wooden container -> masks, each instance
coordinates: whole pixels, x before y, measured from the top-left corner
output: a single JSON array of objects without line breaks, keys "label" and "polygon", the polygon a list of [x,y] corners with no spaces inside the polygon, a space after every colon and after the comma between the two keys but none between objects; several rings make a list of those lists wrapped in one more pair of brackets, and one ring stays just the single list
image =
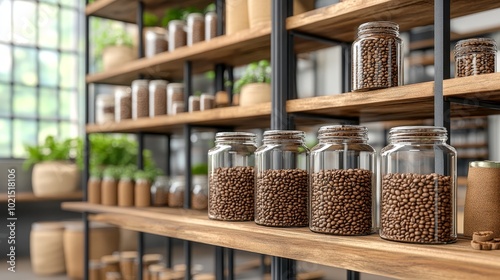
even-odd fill
[{"label": "wooden container", "polygon": [[271,85],[267,83],[252,83],[243,86],[239,98],[239,106],[245,106],[252,105],[262,103],[271,102]]},{"label": "wooden container", "polygon": [[136,261],[138,257],[138,255],[137,251],[127,251],[125,252],[121,252],[120,255],[120,260],[119,264],[120,268],[120,271],[124,280],[135,280],[137,272],[137,265]]},{"label": "wooden container", "polygon": [[89,203],[100,204],[101,202],[101,182],[100,178],[91,177],[88,181],[87,185],[88,191],[88,201]]},{"label": "wooden container", "polygon": [[135,191],[134,195],[135,201],[135,206],[138,207],[147,207],[151,205],[150,190],[151,189],[149,181],[145,179],[138,179],[136,182],[135,187]]},{"label": "wooden container", "polygon": [[89,280],[104,280],[100,278],[102,277],[101,276],[102,262],[99,260],[90,260],[89,265]]},{"label": "wooden container", "polygon": [[129,178],[121,178],[119,182],[117,187],[118,205],[118,206],[127,207],[134,206],[134,185],[131,179]]},{"label": "wooden container", "polygon": [[30,234],[30,254],[32,269],[35,274],[43,276],[65,273],[65,264],[63,244],[64,223],[60,222],[39,222],[37,223],[33,223]]},{"label": "wooden container", "polygon": [[[249,0],[248,3],[248,8],[249,28],[258,28],[260,25],[271,22],[271,0]],[[294,15],[297,15],[313,9],[314,9],[314,0],[293,0],[293,7]]]},{"label": "wooden container", "polygon": [[162,260],[162,255],[158,254],[145,254],[143,257],[143,280],[150,280],[150,274],[149,267],[152,265],[159,265]]},{"label": "wooden container", "polygon": [[113,178],[106,177],[102,180],[101,187],[101,204],[103,205],[112,206],[116,206],[117,204],[117,181]]},{"label": "wooden container", "polygon": [[227,0],[225,5],[226,15],[225,22],[226,20],[226,35],[230,35],[237,32],[241,30],[245,30],[249,28],[249,22],[248,5],[247,0]]},{"label": "wooden container", "polygon": [[108,279],[110,278],[109,275],[116,275],[113,273],[118,273],[121,277],[120,270],[120,256],[118,255],[106,255],[101,257],[102,268],[101,269],[101,278]]},{"label": "wooden container", "polygon": [[[64,255],[66,263],[67,275],[69,278],[76,279],[83,279],[84,249],[83,245],[84,241],[83,222],[70,222],[65,224],[64,237]],[[90,260],[101,259],[102,256],[109,255],[118,250],[119,244],[119,232],[117,227],[106,224],[94,222],[90,224],[90,249]]]}]

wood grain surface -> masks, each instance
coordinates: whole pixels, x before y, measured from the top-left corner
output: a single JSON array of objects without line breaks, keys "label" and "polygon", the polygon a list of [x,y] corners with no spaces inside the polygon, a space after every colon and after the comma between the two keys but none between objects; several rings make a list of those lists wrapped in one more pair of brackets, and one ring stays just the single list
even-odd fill
[{"label": "wood grain surface", "polygon": [[[15,200],[16,198],[16,203],[23,202],[32,202],[53,201],[76,200],[80,200],[84,197],[81,191],[78,192],[74,192],[70,193],[62,194],[47,196],[39,197],[41,196],[35,196],[34,193],[30,192],[20,192],[16,193]],[[7,194],[0,194],[0,203],[3,202],[7,202],[8,198]]]},{"label": "wood grain surface", "polygon": [[470,248],[470,240],[460,239],[457,243],[448,245],[421,245],[384,241],[376,235],[351,237],[322,235],[310,232],[308,228],[275,228],[259,226],[252,222],[228,222],[208,220],[206,212],[201,211],[166,208],[132,208],[95,205],[82,202],[64,202],[62,208],[70,211],[99,213],[94,219],[129,229],[203,243],[263,254],[282,257],[397,278],[440,279],[500,279],[500,251],[477,251]]}]

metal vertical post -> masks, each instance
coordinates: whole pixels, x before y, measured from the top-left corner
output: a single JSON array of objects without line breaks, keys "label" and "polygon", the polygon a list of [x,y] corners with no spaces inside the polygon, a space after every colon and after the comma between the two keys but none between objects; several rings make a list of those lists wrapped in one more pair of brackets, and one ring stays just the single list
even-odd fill
[{"label": "metal vertical post", "polygon": [[229,85],[226,89],[228,96],[229,104],[231,105],[233,102],[233,93],[234,75],[234,68],[231,66],[226,65],[227,69]]},{"label": "metal vertical post", "polygon": [[360,273],[356,271],[347,270],[347,280],[359,280],[360,278]]},{"label": "metal vertical post", "polygon": [[435,126],[441,126],[446,128],[449,133],[450,131],[450,103],[443,99],[443,79],[450,79],[450,0],[434,0],[434,22],[435,60],[434,65],[435,69],[434,88],[434,122]]},{"label": "metal vertical post", "polygon": [[[83,243],[84,249],[84,267],[83,276],[85,280],[89,279],[90,238],[88,214],[88,212],[83,212],[82,216],[84,227],[84,238]],[[90,157],[90,145],[89,136],[85,131],[84,146],[84,152],[83,156],[84,160],[83,183],[82,185],[84,190],[83,201],[87,201],[88,197],[88,193],[87,184],[89,175]],[[90,20],[88,15],[85,15],[85,62],[85,75],[88,75],[90,68],[90,44],[89,40],[90,30]],[[89,122],[89,106],[90,108],[89,100],[90,102],[89,84],[85,83],[84,101],[85,105],[84,116],[86,126]],[[86,0],[84,5],[88,5],[88,0]]]},{"label": "metal vertical post", "polygon": [[[191,206],[190,192],[192,183],[191,172],[191,135],[192,129],[190,125],[186,124],[184,127],[185,156],[185,182],[184,205],[184,209],[189,209]],[[184,67],[184,74],[185,104],[188,104],[189,96],[191,96],[193,92],[192,85],[192,65],[191,61],[186,61]],[[185,277],[186,280],[191,280],[191,260],[192,244],[188,241],[184,241],[184,250],[186,270]]]},{"label": "metal vertical post", "polygon": [[216,246],[215,249],[215,275],[217,280],[221,280],[224,279],[224,268],[225,270],[224,263],[224,248],[222,247]]},{"label": "metal vertical post", "polygon": [[[138,232],[137,240],[138,254],[137,276],[137,279],[142,280],[143,278],[143,257],[145,249],[144,246],[144,233],[142,232]],[[139,132],[137,136],[138,140],[137,162],[138,169],[143,169],[144,167],[144,160],[143,156],[144,144],[144,134]]]},{"label": "metal vertical post", "polygon": [[[171,269],[172,265],[172,258],[173,242],[173,238],[167,237],[166,238],[166,267]],[[171,155],[171,136],[172,135],[168,134],[166,135],[167,143],[166,150],[168,155],[167,160],[166,175],[170,177],[171,175],[171,161],[170,163]]]},{"label": "metal vertical post", "polygon": [[224,90],[224,79],[225,65],[223,64],[216,64],[215,67],[215,82],[214,86],[215,92],[217,92],[223,90]]},{"label": "metal vertical post", "polygon": [[216,0],[216,11],[218,20],[217,23],[217,36],[220,36],[225,34],[225,0]]},{"label": "metal vertical post", "polygon": [[342,54],[342,61],[341,59],[342,67],[342,93],[346,93],[351,91],[352,67],[351,62],[351,48],[350,46],[346,44],[342,44],[341,48]]},{"label": "metal vertical post", "polygon": [[228,274],[227,279],[229,280],[233,280],[235,279],[234,274],[234,256],[235,250],[230,248],[227,249],[228,255],[227,253],[228,259]]},{"label": "metal vertical post", "polygon": [[140,58],[144,57],[144,45],[143,26],[144,26],[143,22],[144,6],[144,2],[142,0],[138,1],[137,13],[136,17],[138,28],[138,57]]}]

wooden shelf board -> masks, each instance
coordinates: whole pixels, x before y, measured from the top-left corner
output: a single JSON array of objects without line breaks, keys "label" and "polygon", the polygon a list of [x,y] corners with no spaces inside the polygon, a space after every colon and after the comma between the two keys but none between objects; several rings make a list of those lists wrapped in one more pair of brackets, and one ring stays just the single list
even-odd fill
[{"label": "wooden shelf board", "polygon": [[473,143],[455,144],[451,144],[454,148],[458,149],[473,148],[488,148],[488,143],[486,142],[482,142],[484,143]]},{"label": "wooden shelf board", "polygon": [[310,232],[308,228],[275,228],[259,226],[252,222],[227,222],[208,220],[206,212],[201,211],[165,208],[131,208],[96,205],[80,202],[64,202],[62,208],[70,211],[99,213],[95,219],[133,230],[213,245],[309,262],[363,272],[398,278],[441,279],[446,278],[472,279],[477,277],[493,279],[500,277],[500,251],[479,251],[471,249],[469,240],[460,239],[456,244],[438,246],[418,245],[386,241],[382,240],[376,235],[351,237],[324,235]]},{"label": "wooden shelf board", "polygon": [[[305,113],[312,117],[317,116],[319,120],[303,120],[297,116],[297,124],[306,125],[324,122],[326,118],[359,118],[363,122],[398,120],[420,120],[433,118],[433,82],[422,83],[366,92],[352,92],[343,94],[306,98],[287,101],[287,113]],[[98,125],[92,124],[87,126],[87,133],[110,132],[171,132],[180,131],[182,125],[187,124],[202,126],[223,126],[247,128],[268,128],[271,111],[271,103],[265,103],[244,107],[234,107],[220,108],[194,113],[184,113],[174,116],[165,116]],[[444,80],[444,96],[449,97],[460,97],[467,98],[472,105],[478,100],[500,102],[500,73],[495,73],[477,76]],[[462,117],[480,116],[490,114],[499,114],[499,111],[463,105],[453,105],[452,117]]]},{"label": "wooden shelf board", "polygon": [[[131,23],[137,23],[136,13],[137,14],[137,0],[99,0],[86,6],[85,13],[89,16],[95,16],[110,19]],[[181,1],[171,0],[166,1],[158,0],[143,0],[146,11],[159,15],[163,15],[164,10],[169,7],[182,7],[193,6],[199,8],[204,8],[213,1],[206,0],[185,0]]]},{"label": "wooden shelf board", "polygon": [[[15,196],[15,199],[16,203],[23,202],[34,202],[53,201],[76,200],[80,200],[83,198],[83,194],[80,190],[79,192],[75,192],[71,193],[61,194],[51,196],[47,196],[39,197],[41,196],[36,196],[31,192],[17,192]],[[8,198],[7,194],[1,194],[0,197],[0,202],[7,202]]]}]

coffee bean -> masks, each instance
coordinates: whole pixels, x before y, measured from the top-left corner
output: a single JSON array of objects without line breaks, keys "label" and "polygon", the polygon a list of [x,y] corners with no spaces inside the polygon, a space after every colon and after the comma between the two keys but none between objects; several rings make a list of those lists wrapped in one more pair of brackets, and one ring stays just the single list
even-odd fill
[{"label": "coffee bean", "polygon": [[119,111],[120,115],[119,116],[119,120],[130,119],[131,117],[131,105],[132,101],[131,99],[131,95],[126,95],[128,96],[123,96],[119,99],[120,107]]},{"label": "coffee bean", "polygon": [[209,208],[208,213],[210,219],[230,221],[250,221],[254,219],[254,168],[250,166],[238,166],[234,167],[230,167],[216,168],[209,178]]},{"label": "coffee bean", "polygon": [[256,193],[255,222],[261,225],[283,227],[296,227],[308,225],[308,174],[306,170],[298,169],[280,169],[276,170],[265,170],[257,174]]},{"label": "coffee bean", "polygon": [[185,24],[183,21],[179,20],[173,20],[169,22],[169,38],[168,42],[169,46],[169,51],[171,52],[178,48],[186,45],[186,39]]},{"label": "coffee bean", "polygon": [[429,174],[420,174],[408,173],[404,174],[396,173],[391,173],[384,176],[382,181],[381,212],[381,229],[380,234],[382,238],[392,240],[419,243],[448,243],[455,240],[452,225],[454,224],[453,219],[453,190],[450,176],[439,175],[435,173]]},{"label": "coffee bean", "polygon": [[155,80],[150,82],[150,87],[149,89],[151,101],[150,104],[150,117],[153,117],[161,115],[165,115],[167,112],[166,108],[167,104],[167,96],[166,89],[167,85],[166,81],[159,80],[157,81]]},{"label": "coffee bean", "polygon": [[456,46],[455,57],[455,77],[463,77],[484,74],[493,73],[495,72],[496,54],[496,45],[493,40],[482,38],[471,39],[458,42]]},{"label": "coffee bean", "polygon": [[188,22],[187,43],[187,45],[190,46],[198,42],[204,41],[205,39],[205,20],[203,14],[194,13],[189,15],[187,20]]},{"label": "coffee bean", "polygon": [[322,170],[311,175],[311,213],[310,230],[317,232],[341,235],[362,235],[372,233],[372,172],[368,170],[358,169],[349,169],[345,170]]},{"label": "coffee bean", "polygon": [[208,201],[207,195],[202,193],[198,193],[196,194],[192,194],[191,197],[191,208],[197,210],[203,210],[207,209]]},{"label": "coffee bean", "polygon": [[168,206],[171,207],[183,207],[184,203],[184,191],[177,191],[173,192],[169,192],[168,197]]},{"label": "coffee bean", "polygon": [[149,96],[148,81],[142,80],[135,80],[132,84],[132,118],[135,119],[145,117],[149,117]]}]

